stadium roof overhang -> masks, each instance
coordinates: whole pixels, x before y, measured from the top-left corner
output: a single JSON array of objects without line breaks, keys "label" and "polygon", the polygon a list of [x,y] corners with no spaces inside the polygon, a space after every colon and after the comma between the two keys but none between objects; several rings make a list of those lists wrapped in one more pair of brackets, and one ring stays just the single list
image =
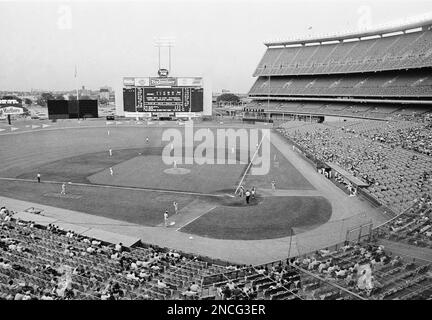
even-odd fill
[{"label": "stadium roof overhang", "polygon": [[303,45],[309,43],[320,43],[332,41],[342,41],[350,39],[360,39],[373,36],[381,36],[387,34],[398,32],[402,32],[404,33],[408,30],[420,28],[424,30],[432,26],[432,19],[427,19],[402,25],[387,27],[383,27],[369,30],[361,32],[352,32],[350,33],[321,36],[317,36],[308,38],[300,39],[296,39],[284,41],[271,41],[263,43],[268,47],[280,46],[299,45]]}]

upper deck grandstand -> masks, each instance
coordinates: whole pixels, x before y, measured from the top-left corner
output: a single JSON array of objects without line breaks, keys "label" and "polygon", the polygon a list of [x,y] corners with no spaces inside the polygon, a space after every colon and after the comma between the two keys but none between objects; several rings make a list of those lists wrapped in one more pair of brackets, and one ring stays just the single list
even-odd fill
[{"label": "upper deck grandstand", "polygon": [[432,20],[429,20],[398,27],[373,30],[361,33],[312,38],[282,42],[269,42],[264,44],[268,47],[253,76],[283,76],[294,75],[348,73],[425,68],[432,66],[432,49],[430,45],[432,38],[431,26]]},{"label": "upper deck grandstand", "polygon": [[[341,114],[336,110],[327,108],[327,104],[343,102],[343,109],[354,106],[354,110],[359,103],[369,111],[379,108],[385,116],[395,115],[410,109],[417,113],[424,113],[431,109],[432,86],[430,85],[432,60],[432,34],[431,29],[432,19],[397,27],[377,29],[366,32],[295,40],[264,43],[268,47],[253,75],[258,77],[248,95],[256,101],[268,101],[258,106],[273,110],[284,111],[283,101],[307,101],[311,108],[320,110],[319,114]],[[311,112],[300,106],[296,112]],[[271,106],[270,101],[277,102],[278,107]],[[356,116],[375,117],[361,113]],[[383,118],[379,114],[376,118]]]}]

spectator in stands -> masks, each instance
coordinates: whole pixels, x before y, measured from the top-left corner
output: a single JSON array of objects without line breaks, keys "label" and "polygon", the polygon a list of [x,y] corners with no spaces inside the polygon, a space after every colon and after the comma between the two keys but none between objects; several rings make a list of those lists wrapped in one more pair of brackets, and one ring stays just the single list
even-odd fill
[{"label": "spectator in stands", "polygon": [[190,287],[190,290],[196,292],[198,292],[200,289],[198,285],[198,283],[197,285],[194,281]]},{"label": "spectator in stands", "polygon": [[194,291],[193,292],[189,286],[185,292],[183,292],[183,295],[187,297],[188,298],[192,298],[196,296],[197,294],[198,293]]},{"label": "spectator in stands", "polygon": [[115,251],[120,252],[118,253],[122,252],[123,246],[123,245],[121,242],[115,245]]}]

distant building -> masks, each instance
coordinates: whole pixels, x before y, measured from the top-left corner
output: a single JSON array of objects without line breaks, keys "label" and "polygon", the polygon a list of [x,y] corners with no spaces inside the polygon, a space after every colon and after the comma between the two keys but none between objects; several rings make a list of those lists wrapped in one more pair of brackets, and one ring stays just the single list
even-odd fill
[{"label": "distant building", "polygon": [[104,99],[109,100],[110,98],[110,92],[108,88],[100,88],[99,95],[99,99]]},{"label": "distant building", "polygon": [[106,86],[100,87],[98,95],[99,99],[106,99],[111,102],[114,102],[115,100],[115,93],[112,88],[113,87]]},{"label": "distant building", "polygon": [[92,94],[91,90],[85,88],[84,84],[79,92],[80,99],[82,99],[83,96],[89,96],[89,98]]}]

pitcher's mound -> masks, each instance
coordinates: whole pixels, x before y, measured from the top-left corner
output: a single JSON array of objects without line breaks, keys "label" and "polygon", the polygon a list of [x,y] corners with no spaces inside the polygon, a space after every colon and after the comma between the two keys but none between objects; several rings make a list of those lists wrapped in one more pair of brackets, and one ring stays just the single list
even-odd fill
[{"label": "pitcher's mound", "polygon": [[190,173],[190,169],[182,168],[168,168],[170,169],[165,169],[163,173],[172,174],[182,175]]}]

